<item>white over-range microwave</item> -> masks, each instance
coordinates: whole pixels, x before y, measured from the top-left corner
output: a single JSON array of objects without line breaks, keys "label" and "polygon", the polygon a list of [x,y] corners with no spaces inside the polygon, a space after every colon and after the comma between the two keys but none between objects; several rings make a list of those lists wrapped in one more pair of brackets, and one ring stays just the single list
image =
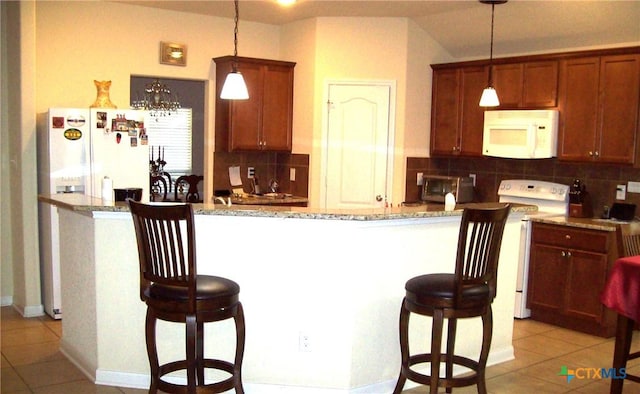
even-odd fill
[{"label": "white over-range microwave", "polygon": [[557,145],[558,123],[559,114],[557,110],[495,110],[493,111],[485,111],[484,116],[483,145],[483,155],[503,158],[530,159],[549,158],[557,156]]}]

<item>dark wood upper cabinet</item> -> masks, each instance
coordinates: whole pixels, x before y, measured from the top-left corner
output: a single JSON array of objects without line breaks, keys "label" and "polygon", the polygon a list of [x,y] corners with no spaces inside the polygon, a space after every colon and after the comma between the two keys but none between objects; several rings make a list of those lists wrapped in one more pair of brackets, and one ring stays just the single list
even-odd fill
[{"label": "dark wood upper cabinet", "polygon": [[[615,164],[634,164],[638,153],[638,132],[640,117],[640,46],[632,47],[492,59],[492,80],[501,104],[497,109],[544,109],[557,108],[560,113],[558,144],[558,159],[563,161],[608,163]],[[463,62],[431,65],[433,69],[430,150],[432,156],[480,156],[482,152],[482,142],[484,111],[478,104],[481,93],[488,81],[489,60]]]},{"label": "dark wood upper cabinet", "polygon": [[558,60],[533,62],[493,65],[493,83],[500,100],[500,109],[535,109],[555,107],[557,103],[558,89]]},{"label": "dark wood upper cabinet", "polygon": [[443,156],[482,156],[482,133],[484,114],[484,108],[479,106],[480,97],[487,82],[488,72],[486,67],[462,67],[464,68],[434,70],[433,79],[433,90],[431,134],[431,154]]},{"label": "dark wood upper cabinet", "polygon": [[226,75],[232,70],[234,61],[233,55],[213,59],[216,64],[216,128],[215,133],[216,151],[292,151],[293,84],[295,63],[263,59],[237,57],[237,67],[244,77],[249,93],[249,100],[224,100],[219,97]]},{"label": "dark wood upper cabinet", "polygon": [[433,75],[432,90],[431,137],[430,149],[432,155],[449,155],[457,153],[458,141],[458,132],[459,96],[460,74],[457,69],[446,69],[442,70],[434,70]]},{"label": "dark wood upper cabinet", "polygon": [[635,163],[638,122],[638,114],[640,106],[640,54],[608,56],[568,59],[561,62],[561,97],[560,101],[561,119],[558,156],[561,160],[627,164]]},{"label": "dark wood upper cabinet", "polygon": [[640,102],[640,55],[629,55],[625,56],[610,56],[602,57],[600,62],[599,121],[599,135],[600,139],[597,146],[600,152],[600,159],[609,162],[634,163],[636,154],[636,148]]}]

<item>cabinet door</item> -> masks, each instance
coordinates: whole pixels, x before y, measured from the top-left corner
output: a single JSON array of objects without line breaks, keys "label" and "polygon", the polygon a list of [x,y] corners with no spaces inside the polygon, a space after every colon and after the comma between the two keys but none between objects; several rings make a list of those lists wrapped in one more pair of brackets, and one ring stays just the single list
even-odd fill
[{"label": "cabinet door", "polygon": [[432,155],[451,155],[457,153],[458,146],[459,126],[458,118],[459,108],[459,74],[457,69],[444,69],[442,70],[434,70],[433,74],[432,99],[431,129],[430,150]]},{"label": "cabinet door", "polygon": [[599,114],[600,134],[597,148],[600,160],[612,163],[634,163],[635,159],[636,135],[638,124],[638,115],[640,95],[640,55],[603,56],[600,63],[600,89]]},{"label": "cabinet door", "polygon": [[523,77],[523,63],[515,63],[513,64],[506,64],[493,66],[493,83],[500,102],[500,109],[519,108],[522,99]]},{"label": "cabinet door", "polygon": [[243,76],[248,89],[249,96],[249,100],[232,100],[230,103],[230,115],[229,150],[257,150],[261,149],[260,140],[260,132],[262,121],[262,107],[263,79],[260,66],[252,63],[242,63],[237,67]]},{"label": "cabinet door", "polygon": [[530,108],[543,108],[554,107],[557,105],[558,79],[558,61],[545,61],[541,62],[536,62],[524,63],[523,70],[522,98],[521,107]]},{"label": "cabinet door", "polygon": [[558,158],[562,160],[587,161],[593,160],[596,143],[596,126],[598,102],[599,62],[599,57],[590,57],[563,61],[561,67],[561,83],[562,89],[560,130],[558,152]]},{"label": "cabinet door", "polygon": [[458,146],[459,154],[466,156],[482,156],[482,148],[484,117],[484,112],[485,108],[479,106],[479,101],[488,79],[488,69],[485,67],[467,67],[462,69],[460,78],[461,84],[461,93],[460,124],[459,128],[460,132],[459,142]]},{"label": "cabinet door", "polygon": [[260,139],[260,143],[263,149],[290,151],[292,148],[292,118],[293,96],[293,68],[274,65],[267,65],[264,69],[264,88],[262,122],[262,134]]},{"label": "cabinet door", "polygon": [[541,62],[518,63],[497,65],[493,67],[493,81],[500,100],[500,109],[507,109],[528,108],[532,109],[553,107],[557,106],[558,78],[558,61],[539,61]]},{"label": "cabinet door", "polygon": [[541,308],[560,313],[563,309],[564,303],[565,285],[568,269],[566,254],[562,248],[533,243],[531,249],[528,288],[527,303],[529,308]]},{"label": "cabinet door", "polygon": [[601,322],[604,308],[600,300],[600,289],[604,288],[605,280],[607,276],[607,255],[603,254],[574,250],[569,250],[570,255],[567,258],[568,270],[565,305],[565,313],[576,318],[592,320],[596,322]]}]

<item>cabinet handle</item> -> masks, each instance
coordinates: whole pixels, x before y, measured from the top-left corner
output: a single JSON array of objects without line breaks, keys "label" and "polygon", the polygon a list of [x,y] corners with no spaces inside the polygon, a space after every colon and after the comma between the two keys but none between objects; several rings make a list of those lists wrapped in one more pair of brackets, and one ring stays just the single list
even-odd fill
[{"label": "cabinet handle", "polygon": [[566,251],[561,251],[561,256],[564,257],[571,257],[572,255],[570,251],[564,252]]},{"label": "cabinet handle", "polygon": [[594,154],[596,158],[599,157],[599,152],[597,151],[596,150]]},{"label": "cabinet handle", "polygon": [[572,237],[568,234],[566,234],[565,237],[565,239],[570,240],[571,238]]},{"label": "cabinet handle", "polygon": [[594,156],[593,151],[589,151],[588,154],[591,158],[592,157]]},{"label": "cabinet handle", "polygon": [[570,251],[567,252],[567,257],[571,257],[572,255]]}]

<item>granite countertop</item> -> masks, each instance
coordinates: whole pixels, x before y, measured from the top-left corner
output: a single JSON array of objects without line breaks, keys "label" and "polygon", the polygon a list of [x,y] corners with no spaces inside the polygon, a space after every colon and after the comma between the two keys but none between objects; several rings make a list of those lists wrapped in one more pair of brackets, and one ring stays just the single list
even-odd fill
[{"label": "granite countertop", "polygon": [[616,231],[616,225],[628,223],[630,222],[613,219],[587,218],[576,218],[563,215],[559,215],[557,216],[546,216],[536,217],[534,216],[530,219],[534,222],[568,226],[595,230],[608,231]]},{"label": "granite countertop", "polygon": [[[206,203],[193,205],[195,215],[210,215],[264,217],[343,220],[360,221],[423,218],[453,216],[460,216],[464,207],[494,207],[499,203],[477,203],[457,205],[455,211],[444,211],[444,204],[427,204],[416,206],[404,206],[388,208],[331,210],[309,207],[254,205],[229,205]],[[101,199],[80,194],[56,194],[52,195],[40,195],[39,200],[56,206],[60,208],[81,212],[129,212],[128,205],[124,202],[105,202]],[[537,207],[532,205],[512,204],[512,212],[531,213],[537,211]]]}]

